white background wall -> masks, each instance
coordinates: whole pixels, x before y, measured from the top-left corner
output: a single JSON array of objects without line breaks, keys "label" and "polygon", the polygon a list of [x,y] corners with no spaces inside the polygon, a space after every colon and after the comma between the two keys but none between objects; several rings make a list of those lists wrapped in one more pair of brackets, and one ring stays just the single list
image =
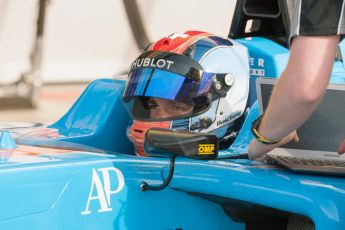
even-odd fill
[{"label": "white background wall", "polygon": [[[88,81],[102,77],[109,77],[128,68],[131,62],[139,52],[132,36],[123,6],[122,0],[52,0],[48,7],[45,30],[46,34],[45,39],[43,69],[43,75],[45,82],[58,82]],[[150,40],[156,40],[173,32],[180,32],[191,29],[207,31],[227,37],[236,0],[217,0],[209,1],[187,0],[138,0],[139,5]],[[36,17],[35,13],[37,0],[0,0],[0,83],[15,81],[21,73],[29,68],[29,55],[34,34]]]}]

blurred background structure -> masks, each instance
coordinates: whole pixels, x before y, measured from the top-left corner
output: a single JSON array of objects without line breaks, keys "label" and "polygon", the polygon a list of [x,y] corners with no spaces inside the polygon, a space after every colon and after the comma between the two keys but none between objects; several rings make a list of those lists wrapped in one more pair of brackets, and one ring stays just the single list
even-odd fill
[{"label": "blurred background structure", "polygon": [[[37,78],[42,79],[33,83],[39,86],[34,99],[35,104],[27,106],[16,106],[15,99],[9,101],[12,106],[2,106],[0,101],[0,122],[49,122],[58,119],[66,112],[89,82],[98,78],[112,78],[126,71],[139,52],[140,41],[146,43],[145,36],[148,41],[153,41],[175,32],[182,32],[186,30],[203,30],[223,36],[227,36],[230,26],[232,16],[237,0],[214,0],[211,5],[208,1],[191,0],[187,1],[179,0],[104,0],[100,1],[90,0],[0,0],[0,90],[0,98],[6,96],[6,90],[17,91],[18,87],[22,90],[26,86],[15,84],[28,74],[28,79]],[[44,33],[43,40],[37,39],[40,31]],[[38,19],[45,19],[43,25]],[[26,97],[25,92],[18,96]],[[46,3],[44,13],[42,6]]]}]

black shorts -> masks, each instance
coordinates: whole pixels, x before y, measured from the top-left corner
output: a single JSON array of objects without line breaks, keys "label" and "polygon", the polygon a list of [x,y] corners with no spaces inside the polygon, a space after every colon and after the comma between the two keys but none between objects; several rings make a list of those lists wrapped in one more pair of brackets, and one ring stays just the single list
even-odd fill
[{"label": "black shorts", "polygon": [[345,0],[293,0],[293,10],[291,19],[290,42],[293,37],[298,36],[319,36],[336,35],[340,35],[345,34],[345,19],[344,4]]}]

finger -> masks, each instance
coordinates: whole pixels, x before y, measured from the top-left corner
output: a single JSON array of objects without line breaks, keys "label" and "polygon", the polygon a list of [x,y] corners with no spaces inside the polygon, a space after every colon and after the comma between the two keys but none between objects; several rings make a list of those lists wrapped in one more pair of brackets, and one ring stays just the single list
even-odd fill
[{"label": "finger", "polygon": [[254,158],[249,158],[252,160],[259,161],[260,162],[264,162],[268,160],[268,156],[265,154],[258,156]]},{"label": "finger", "polygon": [[266,154],[259,153],[255,152],[252,152],[250,149],[248,152],[248,159],[258,161],[265,161],[266,157],[267,158]]},{"label": "finger", "polygon": [[339,154],[344,154],[345,152],[345,140],[343,140],[337,151]]},{"label": "finger", "polygon": [[267,146],[261,146],[263,145],[259,143],[255,140],[252,140],[250,143],[248,150],[248,158],[251,160],[255,160],[260,161],[261,158],[265,153],[270,151],[272,149],[262,149],[266,147]]},{"label": "finger", "polygon": [[256,153],[251,151],[253,150],[249,150],[248,153],[248,158],[251,160],[255,160],[261,157],[263,155],[261,154]]}]

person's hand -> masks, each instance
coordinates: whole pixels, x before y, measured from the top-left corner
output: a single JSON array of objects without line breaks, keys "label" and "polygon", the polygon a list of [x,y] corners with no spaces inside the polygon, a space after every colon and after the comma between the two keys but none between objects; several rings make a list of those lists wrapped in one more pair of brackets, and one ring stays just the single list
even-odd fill
[{"label": "person's hand", "polygon": [[344,154],[345,152],[345,138],[340,145],[337,151],[339,154]]},{"label": "person's hand", "polygon": [[[288,143],[292,141],[294,142],[298,142],[299,140],[299,138],[296,131],[294,131],[282,139],[279,143],[272,145],[266,145],[261,143],[254,138],[251,142],[249,146],[248,155],[249,159],[253,160],[257,160],[259,161],[264,160],[265,156],[265,154],[276,148],[280,146]],[[345,141],[342,143],[344,144],[343,147],[345,147]]]}]

